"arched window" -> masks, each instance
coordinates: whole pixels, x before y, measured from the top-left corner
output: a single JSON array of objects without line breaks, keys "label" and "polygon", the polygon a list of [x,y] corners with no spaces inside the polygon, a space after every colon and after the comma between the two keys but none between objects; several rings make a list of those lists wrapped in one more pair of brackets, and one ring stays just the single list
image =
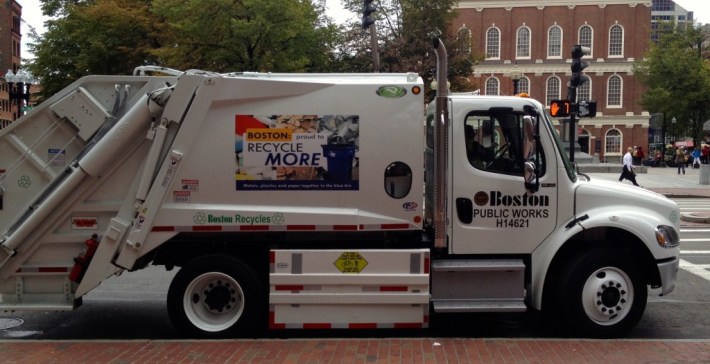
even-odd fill
[{"label": "arched window", "polygon": [[559,77],[553,75],[548,78],[546,84],[546,105],[550,105],[551,101],[555,99],[560,99],[560,87],[561,83]]},{"label": "arched window", "polygon": [[623,83],[622,78],[618,75],[613,75],[608,78],[607,99],[607,108],[618,108],[622,107],[622,99]]},{"label": "arched window", "polygon": [[516,43],[517,41],[516,54],[516,58],[530,59],[531,31],[529,27],[525,26],[521,26],[517,31],[517,36]]},{"label": "arched window", "polygon": [[485,89],[485,94],[488,95],[499,95],[499,81],[496,77],[491,77],[486,80]]},{"label": "arched window", "polygon": [[497,27],[492,27],[487,30],[486,37],[486,59],[500,59],[500,31]]},{"label": "arched window", "polygon": [[464,26],[458,30],[457,35],[458,44],[459,48],[458,50],[460,54],[471,54],[471,30]]},{"label": "arched window", "polygon": [[589,47],[591,51],[589,57],[591,57],[593,53],[593,47],[592,49],[593,41],[593,30],[591,26],[587,25],[584,25],[579,28],[579,44],[582,46]]},{"label": "arched window", "polygon": [[585,101],[589,101],[591,98],[591,79],[588,79],[590,80],[586,82],[577,88],[577,100],[578,102]]},{"label": "arched window", "polygon": [[518,84],[518,93],[526,93],[526,94],[530,95],[530,81],[528,77],[524,76],[523,76],[519,79]]},{"label": "arched window", "polygon": [[610,28],[609,33],[609,57],[623,57],[623,27],[617,24],[615,24]]},{"label": "arched window", "polygon": [[611,129],[606,132],[605,138],[605,154],[621,154],[621,147],[622,143],[621,136],[621,132],[617,129]]},{"label": "arched window", "polygon": [[556,25],[553,26],[548,29],[548,50],[547,54],[548,58],[562,58],[562,28]]}]

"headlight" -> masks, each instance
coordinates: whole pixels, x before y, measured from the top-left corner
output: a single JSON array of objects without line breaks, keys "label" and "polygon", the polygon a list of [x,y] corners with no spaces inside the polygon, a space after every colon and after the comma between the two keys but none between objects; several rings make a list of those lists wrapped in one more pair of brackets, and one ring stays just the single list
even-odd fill
[{"label": "headlight", "polygon": [[673,248],[679,245],[679,238],[678,234],[674,228],[670,226],[662,225],[658,225],[656,229],[655,233],[657,241],[660,246],[664,248]]}]

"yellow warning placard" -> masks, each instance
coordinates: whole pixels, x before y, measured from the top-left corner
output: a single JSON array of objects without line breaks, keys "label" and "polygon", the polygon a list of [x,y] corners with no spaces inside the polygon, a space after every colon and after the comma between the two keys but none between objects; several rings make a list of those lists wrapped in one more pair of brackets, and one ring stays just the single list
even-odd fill
[{"label": "yellow warning placard", "polygon": [[360,273],[369,263],[357,252],[345,252],[332,264],[337,268],[344,273]]}]

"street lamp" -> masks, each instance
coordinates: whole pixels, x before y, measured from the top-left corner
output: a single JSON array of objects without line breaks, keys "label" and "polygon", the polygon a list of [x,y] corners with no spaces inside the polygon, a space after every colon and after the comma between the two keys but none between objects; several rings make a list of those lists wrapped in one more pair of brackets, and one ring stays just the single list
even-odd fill
[{"label": "street lamp", "polygon": [[673,141],[674,146],[675,146],[676,136],[675,132],[675,127],[676,121],[677,121],[675,117],[672,117],[671,121],[672,125],[672,129]]},{"label": "street lamp", "polygon": [[29,106],[30,93],[30,89],[35,80],[31,74],[24,70],[20,70],[15,74],[10,68],[4,76],[9,88],[9,102],[16,101],[18,110],[17,118],[18,117],[22,116],[23,112],[22,101],[24,100],[27,106]]},{"label": "street lamp", "polygon": [[517,95],[518,93],[519,81],[521,78],[521,73],[519,68],[517,64],[513,65],[510,77],[511,77],[513,84],[513,95]]}]

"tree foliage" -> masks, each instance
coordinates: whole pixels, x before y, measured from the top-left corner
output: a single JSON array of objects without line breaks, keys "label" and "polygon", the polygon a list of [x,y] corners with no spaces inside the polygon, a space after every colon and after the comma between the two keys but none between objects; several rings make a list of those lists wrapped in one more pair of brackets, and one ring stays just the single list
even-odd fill
[{"label": "tree foliage", "polygon": [[[339,27],[324,15],[325,0],[42,0],[43,13],[55,17],[47,23],[47,30],[42,37],[34,36],[30,48],[36,57],[27,66],[42,82],[44,96],[50,96],[78,78],[91,74],[130,74],[136,66],[152,64],[178,69],[202,69],[219,72],[259,71],[264,72],[374,72],[369,33],[362,29],[360,16]],[[457,0],[379,0],[377,4],[378,45],[381,62],[380,72],[415,72],[421,74],[428,86],[434,75],[436,62],[431,43],[433,37],[441,37],[449,52],[450,79],[453,90],[469,90],[468,77],[475,57],[460,49],[470,49],[470,45],[463,47],[456,44],[457,40],[446,32],[454,15],[452,7]],[[341,0],[354,14],[362,14],[362,0]]]},{"label": "tree foliage", "polygon": [[[457,39],[455,34],[449,33],[450,25],[456,14],[452,9],[457,0],[381,0],[376,2],[378,10],[375,14],[378,41],[381,63],[380,72],[415,72],[424,78],[427,87],[435,76],[436,59],[432,46],[432,39],[439,36],[446,46],[449,60],[449,79],[453,91],[466,91],[474,89],[468,78],[476,61],[481,57],[471,53],[470,39]],[[362,29],[362,18],[358,17],[348,22],[343,39],[344,43],[339,52],[343,66],[348,67],[354,72],[372,72],[370,34]],[[362,15],[363,2],[359,0],[343,0],[344,6],[355,14]]]},{"label": "tree foliage", "polygon": [[61,9],[65,16],[47,22],[47,30],[41,38],[36,37],[29,47],[36,57],[27,66],[32,74],[39,78],[42,84],[43,95],[48,96],[53,94],[80,77],[90,74],[130,74],[136,66],[153,63],[156,59],[149,51],[158,45],[158,36],[161,32],[161,25],[151,13],[149,0],[98,0],[92,3],[68,4]]},{"label": "tree foliage", "polygon": [[646,89],[639,103],[653,113],[663,113],[668,118],[675,117],[677,121],[678,134],[685,134],[693,137],[697,146],[703,135],[702,125],[710,116],[710,62],[706,57],[704,46],[710,35],[700,27],[678,28],[673,23],[664,24],[657,44],[653,44],[644,60],[636,62],[634,70],[636,77]]},{"label": "tree foliage", "polygon": [[289,0],[245,0],[237,2],[230,0],[154,0],[154,12],[169,28],[162,45],[155,53],[164,62],[174,68],[201,68],[219,72],[232,71],[255,71],[302,72],[311,69],[318,64],[317,60],[323,61],[319,54],[324,52],[324,32],[319,27],[319,16],[314,6],[309,1]]}]

